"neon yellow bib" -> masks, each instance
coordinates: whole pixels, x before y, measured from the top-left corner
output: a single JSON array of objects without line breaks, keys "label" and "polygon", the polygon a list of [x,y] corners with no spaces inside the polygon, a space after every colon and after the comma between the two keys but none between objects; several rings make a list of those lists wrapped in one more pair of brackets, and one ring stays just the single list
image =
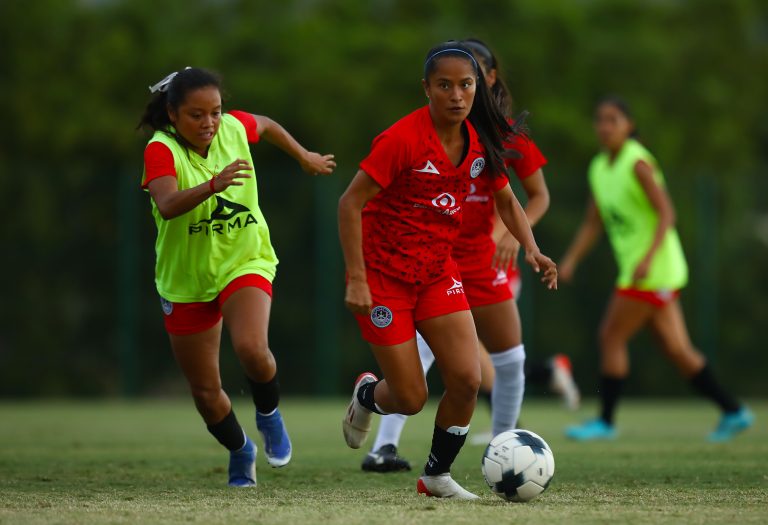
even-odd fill
[{"label": "neon yellow bib", "polygon": [[[658,221],[658,215],[636,177],[634,167],[638,160],[644,160],[653,167],[655,180],[661,187],[665,185],[664,177],[655,159],[650,152],[634,139],[628,139],[612,163],[605,152],[598,154],[593,160],[589,168],[589,180],[592,192],[612,247],[619,269],[616,287],[621,288],[631,287],[633,272],[652,244]],[[671,227],[666,233],[661,245],[653,257],[647,277],[636,284],[638,288],[644,290],[674,290],[682,288],[687,283],[688,269],[677,231]]]},{"label": "neon yellow bib", "polygon": [[[243,186],[231,186],[224,191],[212,196],[184,215],[168,220],[163,219],[152,200],[152,212],[157,226],[156,253],[156,286],[161,297],[174,302],[205,302],[213,300],[232,279],[247,274],[258,274],[270,281],[274,278],[278,261],[270,241],[269,230],[258,204],[258,195],[255,174],[250,179],[241,179]],[[205,158],[179,144],[174,138],[158,130],[149,142],[161,142],[169,148],[173,155],[179,191],[208,182],[212,176],[237,159],[243,159],[253,164],[244,126],[233,116],[224,114],[218,131]]]}]

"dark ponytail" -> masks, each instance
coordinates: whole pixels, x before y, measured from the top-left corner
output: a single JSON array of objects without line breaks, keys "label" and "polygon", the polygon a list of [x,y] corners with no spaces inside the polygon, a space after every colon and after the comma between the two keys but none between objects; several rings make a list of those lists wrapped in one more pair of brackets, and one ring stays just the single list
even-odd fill
[{"label": "dark ponytail", "polygon": [[493,86],[489,88],[493,98],[500,109],[508,118],[512,118],[512,112],[513,100],[510,92],[502,77],[498,61],[496,57],[487,45],[481,40],[473,38],[462,41],[465,46],[470,49],[475,56],[483,65],[486,71],[494,69],[497,71],[496,81]]},{"label": "dark ponytail", "polygon": [[492,174],[506,174],[506,168],[504,163],[505,153],[504,143],[509,135],[519,133],[517,123],[514,128],[509,123],[507,118],[494,101],[487,86],[483,72],[472,54],[471,50],[458,41],[447,41],[433,48],[428,52],[424,68],[424,78],[428,81],[429,75],[436,69],[436,61],[447,56],[463,58],[471,62],[477,75],[477,86],[474,102],[470,111],[468,118],[477,131],[480,141],[484,147],[488,156],[488,163]]},{"label": "dark ponytail", "polygon": [[168,113],[169,108],[177,111],[190,92],[200,88],[211,87],[221,89],[221,81],[217,74],[201,68],[187,68],[170,75],[150,88],[154,95],[146,107],[137,128],[146,130],[150,132],[163,131],[173,136],[183,144],[187,145],[181,137],[170,131],[171,123]]}]

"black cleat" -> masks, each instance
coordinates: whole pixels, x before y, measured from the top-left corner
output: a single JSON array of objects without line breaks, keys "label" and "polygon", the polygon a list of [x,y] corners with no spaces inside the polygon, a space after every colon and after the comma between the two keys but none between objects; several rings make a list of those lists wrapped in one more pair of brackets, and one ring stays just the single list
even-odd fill
[{"label": "black cleat", "polygon": [[377,451],[372,451],[367,454],[362,463],[361,467],[363,471],[384,473],[389,472],[394,472],[411,471],[410,463],[405,459],[397,455],[397,448],[392,444],[381,446]]}]

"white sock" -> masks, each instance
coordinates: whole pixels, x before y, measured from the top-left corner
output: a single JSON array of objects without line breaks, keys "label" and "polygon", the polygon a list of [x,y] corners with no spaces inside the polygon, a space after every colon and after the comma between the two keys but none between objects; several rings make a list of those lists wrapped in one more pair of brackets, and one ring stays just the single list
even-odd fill
[{"label": "white sock", "polygon": [[400,436],[407,419],[406,415],[392,413],[381,417],[380,424],[377,433],[376,438],[371,450],[375,452],[380,448],[385,445],[391,444],[397,447],[399,443]]},{"label": "white sock", "polygon": [[[371,450],[376,451],[383,446],[390,444],[398,447],[400,437],[407,418],[407,416],[400,414],[389,414],[381,417],[380,423],[374,443]],[[416,338],[419,355],[425,376],[434,362],[434,356],[426,342],[421,335],[417,332]]]},{"label": "white sock", "polygon": [[525,385],[524,368],[525,355],[524,346],[521,344],[502,352],[489,354],[495,370],[495,379],[492,392],[492,432],[494,436],[504,431],[516,428],[523,398]]}]

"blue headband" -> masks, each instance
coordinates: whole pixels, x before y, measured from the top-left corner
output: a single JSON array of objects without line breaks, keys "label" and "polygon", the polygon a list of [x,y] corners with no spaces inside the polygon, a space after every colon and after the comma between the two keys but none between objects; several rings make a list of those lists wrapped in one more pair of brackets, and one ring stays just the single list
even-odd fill
[{"label": "blue headband", "polygon": [[464,50],[457,48],[448,48],[436,52],[427,58],[425,62],[425,67],[438,55],[443,53],[450,52],[461,53],[467,55],[471,60],[473,64],[476,72],[479,68],[477,62],[472,54]]}]

